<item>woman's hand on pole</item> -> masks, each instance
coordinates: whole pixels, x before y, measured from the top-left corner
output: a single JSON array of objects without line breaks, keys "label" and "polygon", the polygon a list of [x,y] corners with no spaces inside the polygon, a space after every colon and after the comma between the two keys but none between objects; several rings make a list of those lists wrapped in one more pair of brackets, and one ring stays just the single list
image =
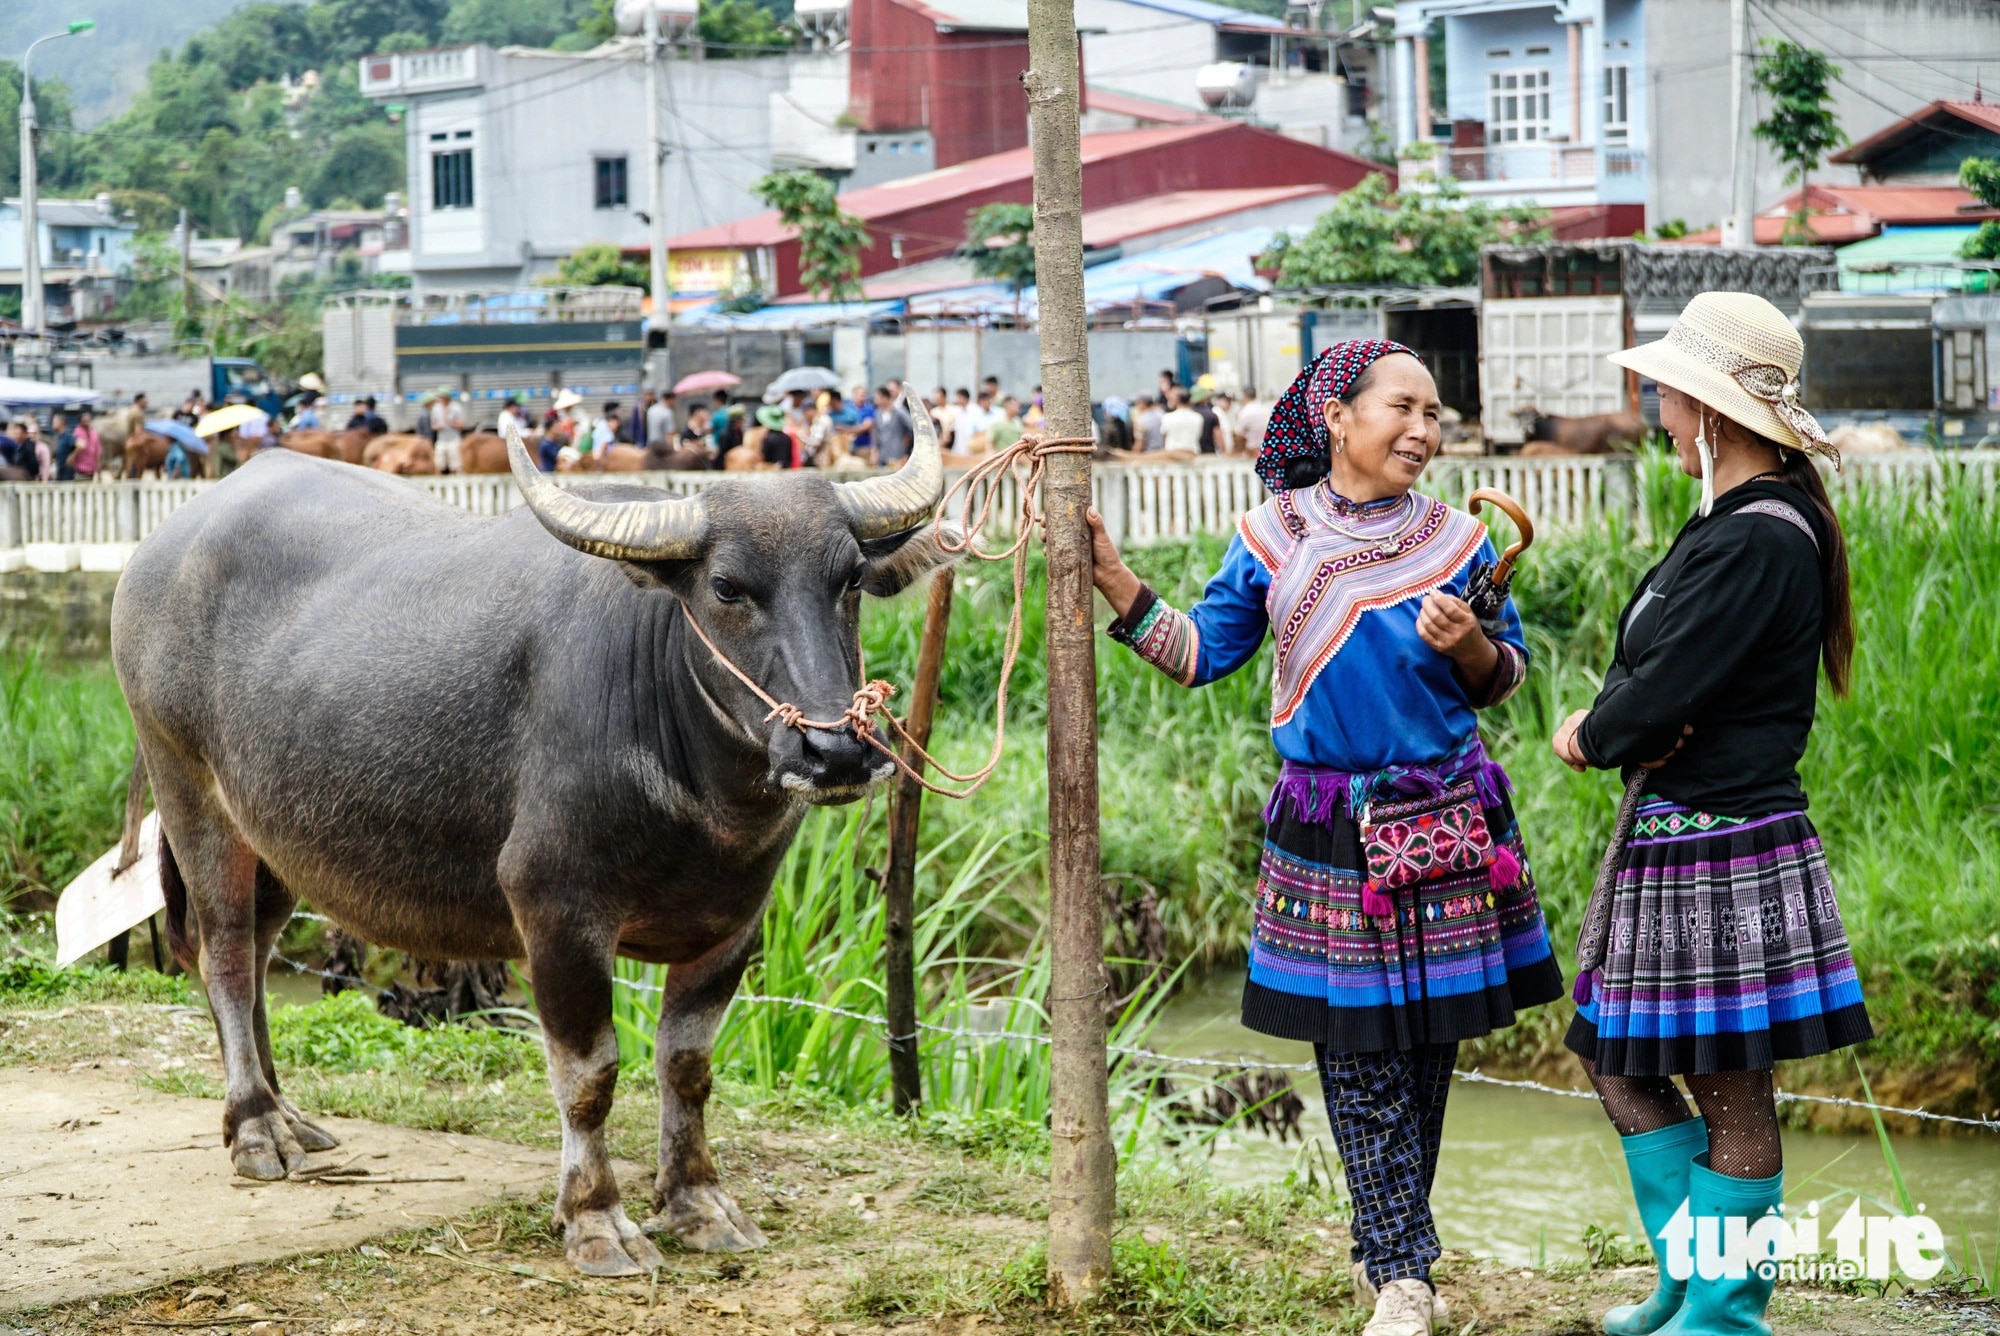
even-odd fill
[{"label": "woman's hand on pole", "polygon": [[1087,513],[1092,539],[1093,581],[1119,618],[1126,616],[1140,591],[1141,582],[1123,561],[1098,512],[1093,507]]},{"label": "woman's hand on pole", "polygon": [[1552,740],[1552,748],[1558,759],[1579,773],[1587,771],[1589,766],[1581,751],[1576,739],[1580,727],[1589,714],[1589,710],[1576,710],[1567,717],[1557,729]]},{"label": "woman's hand on pole", "polygon": [[1499,651],[1481,628],[1477,617],[1465,601],[1449,594],[1433,593],[1424,598],[1420,608],[1416,629],[1425,643],[1435,650],[1452,658],[1466,682],[1476,689],[1483,688],[1491,678],[1499,659]]}]

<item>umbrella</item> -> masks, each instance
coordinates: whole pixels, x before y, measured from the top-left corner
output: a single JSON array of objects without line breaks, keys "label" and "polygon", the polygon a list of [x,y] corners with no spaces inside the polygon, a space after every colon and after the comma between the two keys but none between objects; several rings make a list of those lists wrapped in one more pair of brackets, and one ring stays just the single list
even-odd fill
[{"label": "umbrella", "polygon": [[173,419],[161,419],[144,422],[145,430],[175,440],[189,450],[204,455],[209,452],[209,446],[205,440],[185,424]]},{"label": "umbrella", "polygon": [[1517,527],[1519,538],[1507,548],[1497,563],[1483,563],[1474,569],[1468,583],[1466,600],[1489,634],[1498,630],[1501,611],[1508,596],[1516,560],[1534,540],[1534,529],[1523,507],[1512,498],[1496,489],[1480,488],[1471,493],[1468,499],[1468,509],[1476,515],[1484,503],[1490,502],[1509,516]]},{"label": "umbrella", "polygon": [[822,390],[840,390],[842,382],[831,370],[823,367],[805,366],[787,371],[771,382],[764,391],[763,398],[766,403],[775,403],[794,391],[812,392]]},{"label": "umbrella", "polygon": [[103,397],[98,392],[76,386],[58,385],[22,378],[0,377],[0,404],[10,408],[60,408],[95,404]]},{"label": "umbrella", "polygon": [[742,378],[727,371],[716,370],[693,373],[674,384],[672,392],[678,395],[718,389],[730,389],[740,384]]},{"label": "umbrella", "polygon": [[199,419],[193,429],[195,435],[204,438],[237,428],[259,417],[268,416],[253,405],[245,403],[226,406],[208,413]]}]

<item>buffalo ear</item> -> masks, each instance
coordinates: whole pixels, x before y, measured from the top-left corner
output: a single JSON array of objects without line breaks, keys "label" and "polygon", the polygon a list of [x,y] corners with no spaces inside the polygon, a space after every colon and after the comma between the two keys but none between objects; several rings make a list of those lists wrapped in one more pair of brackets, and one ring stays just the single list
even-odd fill
[{"label": "buffalo ear", "polygon": [[[963,552],[948,552],[940,545],[937,526],[926,524],[917,529],[862,543],[865,564],[861,585],[862,591],[877,597],[891,597],[940,568],[953,565],[963,556]],[[958,532],[955,527],[947,526],[952,542],[958,542]]]}]

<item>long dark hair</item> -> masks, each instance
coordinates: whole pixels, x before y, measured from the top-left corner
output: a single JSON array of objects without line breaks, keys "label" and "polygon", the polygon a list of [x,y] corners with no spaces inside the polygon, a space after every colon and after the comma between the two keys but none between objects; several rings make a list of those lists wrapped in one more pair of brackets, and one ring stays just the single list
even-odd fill
[{"label": "long dark hair", "polygon": [[1836,696],[1847,697],[1851,682],[1851,663],[1855,642],[1848,559],[1842,530],[1825,485],[1810,456],[1802,451],[1781,449],[1783,483],[1803,492],[1819,513],[1828,540],[1821,556],[1822,592],[1822,659],[1827,677]]}]

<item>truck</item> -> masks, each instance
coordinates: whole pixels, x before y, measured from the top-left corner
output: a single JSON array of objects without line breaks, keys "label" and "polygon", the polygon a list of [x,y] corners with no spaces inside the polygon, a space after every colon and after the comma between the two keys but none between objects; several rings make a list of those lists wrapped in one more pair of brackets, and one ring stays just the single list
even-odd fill
[{"label": "truck", "polygon": [[564,390],[575,391],[594,412],[613,400],[630,405],[641,389],[646,342],[641,289],[606,287],[548,287],[481,292],[415,293],[408,290],[368,290],[330,298],[322,310],[329,425],[340,426],[345,412],[369,397],[393,429],[409,430],[424,399],[434,392],[465,393],[471,401],[471,425],[490,426],[509,397],[538,414]]},{"label": "truck", "polygon": [[97,391],[103,409],[129,403],[141,392],[147,396],[149,406],[163,416],[178,408],[190,393],[199,390],[211,405],[219,405],[238,393],[274,417],[282,407],[283,395],[277,382],[254,358],[215,356],[210,344],[180,343],[158,352],[137,341],[105,346],[82,346],[56,352],[49,359],[52,380]]}]

